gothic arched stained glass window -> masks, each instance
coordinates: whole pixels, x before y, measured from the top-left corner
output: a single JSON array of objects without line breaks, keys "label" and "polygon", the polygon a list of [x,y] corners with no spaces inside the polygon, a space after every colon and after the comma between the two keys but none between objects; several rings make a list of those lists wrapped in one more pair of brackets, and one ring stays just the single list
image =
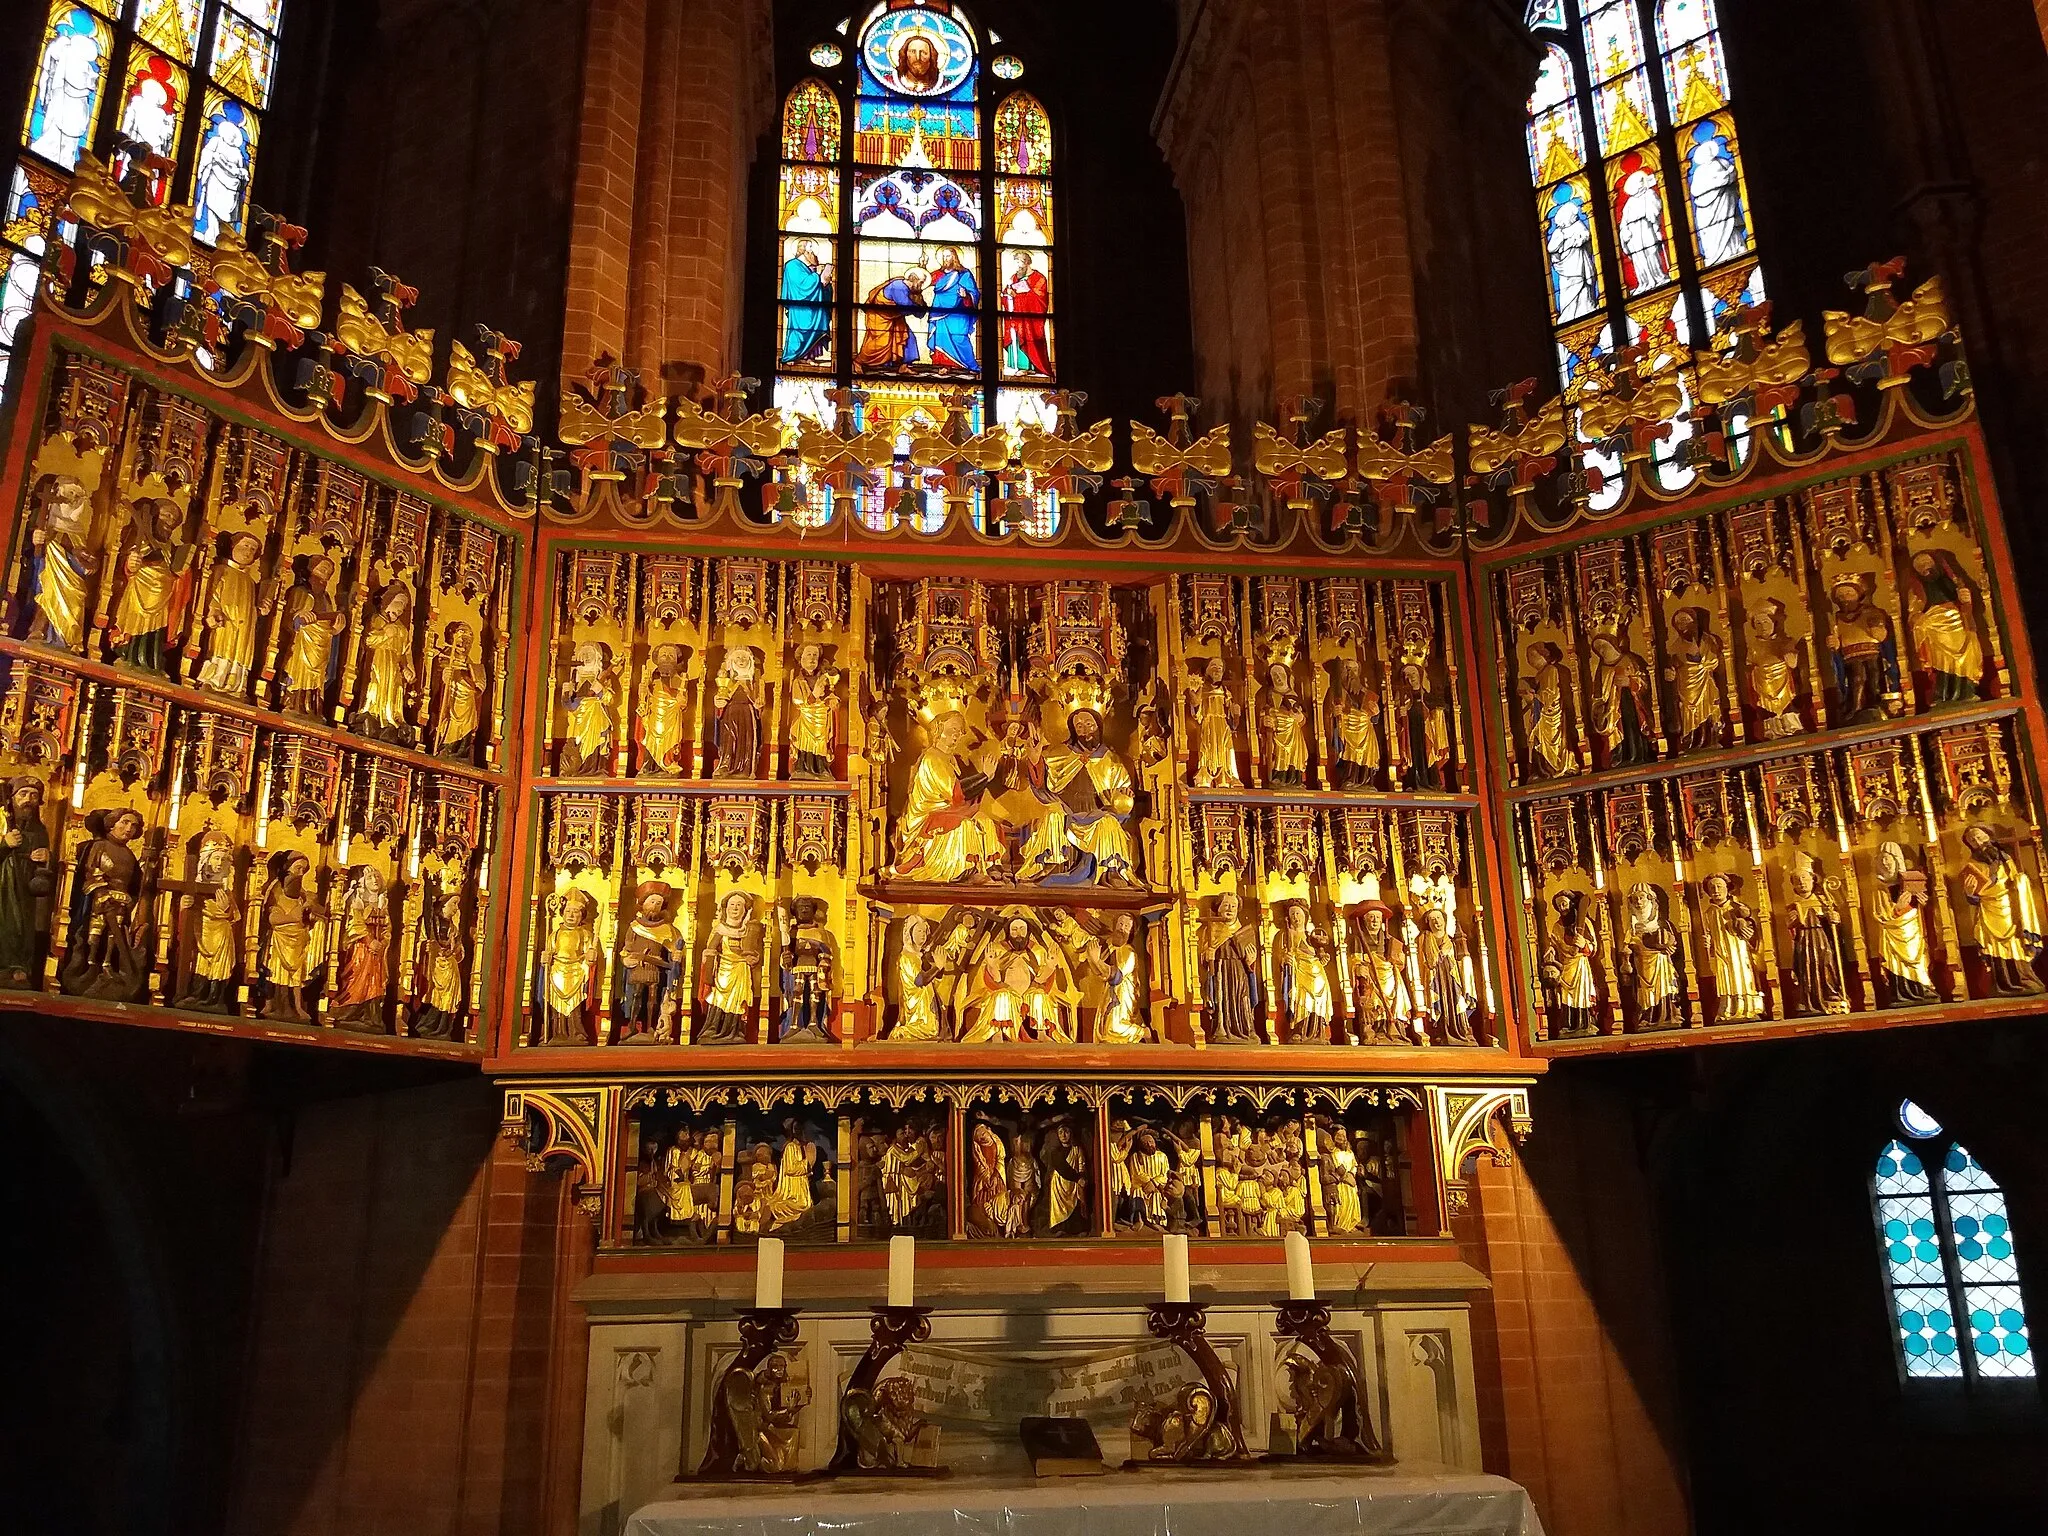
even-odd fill
[{"label": "gothic arched stained glass window", "polygon": [[1872,1179],[1873,1207],[1896,1331],[1901,1372],[1906,1381],[1955,1379],[1969,1384],[2036,1376],[2009,1216],[2001,1189],[1967,1149],[1947,1135],[1939,1121],[1908,1099],[1897,1111],[1900,1133],[1878,1155]]},{"label": "gothic arched stained glass window", "polygon": [[[1646,345],[1649,361],[1689,358],[1690,348],[1709,346],[1737,310],[1765,298],[1714,0],[1531,0],[1526,20],[1547,51],[1529,106],[1529,148],[1563,388],[1573,396],[1590,361],[1613,352],[1617,338]],[[1666,490],[1682,489],[1694,476],[1681,449],[1693,430],[1683,412],[1657,455],[1657,477]],[[1678,370],[1690,405],[1689,369]],[[1612,476],[1619,460],[1599,464]]]},{"label": "gothic arched stained glass window", "polygon": [[[834,72],[802,79],[784,99],[778,196],[776,405],[830,421],[837,388],[852,388],[856,427],[910,435],[943,430],[953,412],[975,433],[988,424],[1054,423],[1043,394],[1056,382],[1053,131],[1044,104],[1021,88],[985,102],[984,35],[951,0],[885,0],[839,30],[848,47],[813,48],[813,65],[839,54]],[[902,502],[901,485],[879,488],[865,512],[881,519]],[[1023,62],[1005,53],[999,79],[1017,80]],[[929,492],[932,515],[942,515],[943,503]]]},{"label": "gothic arched stained glass window", "polygon": [[0,229],[0,383],[16,329],[32,303],[38,265],[64,200],[65,178],[88,150],[102,155],[119,175],[137,172],[158,204],[189,199],[195,206],[195,235],[210,246],[224,229],[241,230],[247,211],[262,111],[270,105],[283,0],[53,0],[46,14]]}]

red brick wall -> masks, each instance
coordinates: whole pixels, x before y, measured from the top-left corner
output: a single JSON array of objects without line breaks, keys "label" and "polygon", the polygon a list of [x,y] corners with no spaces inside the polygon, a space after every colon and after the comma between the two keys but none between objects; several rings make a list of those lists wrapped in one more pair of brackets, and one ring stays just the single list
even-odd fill
[{"label": "red brick wall", "polygon": [[527,1171],[524,1152],[497,1137],[497,1093],[479,1081],[351,1099],[305,1112],[292,1133],[290,1161],[274,1184],[260,1270],[234,1531],[252,1536],[455,1536],[459,1533],[536,1533],[574,1528],[574,1484],[562,1485],[562,1432],[551,1428],[550,1411],[570,1400],[554,1388],[559,1378],[580,1387],[584,1361],[574,1331],[563,1328],[566,1292],[588,1263],[588,1223],[567,1204],[561,1179]]}]

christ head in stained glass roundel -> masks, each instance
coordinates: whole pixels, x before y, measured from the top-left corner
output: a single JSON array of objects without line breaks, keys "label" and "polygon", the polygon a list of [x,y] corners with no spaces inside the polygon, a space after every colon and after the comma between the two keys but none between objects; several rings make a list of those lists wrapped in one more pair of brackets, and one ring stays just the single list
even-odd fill
[{"label": "christ head in stained glass roundel", "polygon": [[922,6],[883,10],[870,18],[861,41],[861,56],[867,72],[882,88],[905,96],[930,98],[948,96],[968,77],[976,56],[972,36],[959,18]]}]

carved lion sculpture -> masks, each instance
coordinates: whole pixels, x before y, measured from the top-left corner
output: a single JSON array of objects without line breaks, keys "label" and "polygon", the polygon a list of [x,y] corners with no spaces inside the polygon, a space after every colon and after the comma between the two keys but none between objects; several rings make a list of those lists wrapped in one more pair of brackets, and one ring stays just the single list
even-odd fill
[{"label": "carved lion sculpture", "polygon": [[858,1447],[858,1463],[864,1469],[893,1469],[905,1466],[927,1421],[916,1411],[914,1383],[899,1375],[880,1382],[871,1392],[862,1390],[847,1391],[841,1406],[842,1422]]}]

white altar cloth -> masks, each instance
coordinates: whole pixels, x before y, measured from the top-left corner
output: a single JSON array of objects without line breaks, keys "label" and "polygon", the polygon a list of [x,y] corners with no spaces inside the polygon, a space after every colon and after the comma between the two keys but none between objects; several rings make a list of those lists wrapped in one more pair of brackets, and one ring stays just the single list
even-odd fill
[{"label": "white altar cloth", "polygon": [[1133,1471],[1088,1478],[965,1477],[930,1481],[845,1480],[797,1485],[679,1485],[632,1516],[623,1536],[1267,1536],[1543,1536],[1540,1522],[1526,1490],[1502,1478],[1462,1473],[1336,1473],[1290,1468],[1259,1468],[1230,1471]]}]

